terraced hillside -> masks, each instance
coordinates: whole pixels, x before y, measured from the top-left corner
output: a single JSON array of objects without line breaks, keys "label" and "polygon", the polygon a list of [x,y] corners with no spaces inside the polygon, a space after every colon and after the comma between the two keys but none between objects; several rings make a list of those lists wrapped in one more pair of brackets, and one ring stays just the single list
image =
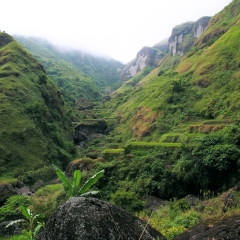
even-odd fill
[{"label": "terraced hillside", "polygon": [[[126,82],[111,95],[111,100],[105,104],[106,112],[113,112],[112,116],[118,120],[115,128],[111,133],[111,139],[118,137],[121,141],[118,145],[119,149],[124,148],[125,156],[119,155],[120,162],[115,161],[111,166],[107,164],[101,164],[102,167],[110,168],[109,172],[116,177],[109,179],[109,185],[113,189],[125,192],[125,188],[138,194],[148,193],[163,198],[167,198],[185,196],[190,193],[198,195],[204,189],[221,192],[231,186],[239,180],[238,171],[240,165],[239,132],[240,134],[239,119],[240,57],[239,53],[240,45],[240,0],[234,0],[232,3],[212,18],[205,33],[195,41],[193,48],[182,57],[167,55],[162,61],[159,67],[148,72],[147,68]],[[110,150],[106,150],[109,158]]]}]

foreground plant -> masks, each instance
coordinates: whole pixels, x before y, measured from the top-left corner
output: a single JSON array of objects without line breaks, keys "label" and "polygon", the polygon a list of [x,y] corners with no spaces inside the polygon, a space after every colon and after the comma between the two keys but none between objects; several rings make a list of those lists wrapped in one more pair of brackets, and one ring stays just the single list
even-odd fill
[{"label": "foreground plant", "polygon": [[27,235],[28,235],[30,239],[34,239],[42,227],[44,227],[44,223],[43,221],[44,215],[40,214],[33,214],[32,210],[23,206],[20,206],[19,208],[22,214],[26,219],[20,219],[10,222],[6,227],[6,228],[14,224],[21,223],[26,224],[27,226]]},{"label": "foreground plant", "polygon": [[98,193],[100,191],[89,191],[90,188],[103,176],[104,172],[104,170],[99,171],[99,172],[94,175],[88,180],[80,187],[81,180],[82,176],[82,174],[80,170],[75,170],[74,173],[73,177],[73,181],[71,183],[71,180],[67,178],[65,174],[57,167],[54,164],[53,166],[56,171],[56,173],[59,178],[62,182],[67,196],[70,197],[81,196],[94,195]]}]

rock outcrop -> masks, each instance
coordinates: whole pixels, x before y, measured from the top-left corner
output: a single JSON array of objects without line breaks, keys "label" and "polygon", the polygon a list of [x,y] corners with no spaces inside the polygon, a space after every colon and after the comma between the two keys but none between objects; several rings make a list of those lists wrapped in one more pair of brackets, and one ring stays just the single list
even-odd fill
[{"label": "rock outcrop", "polygon": [[134,76],[144,68],[147,66],[152,66],[156,67],[160,59],[161,59],[165,56],[166,52],[163,52],[166,50],[167,52],[167,48],[164,46],[166,45],[162,46],[161,44],[157,46],[159,47],[143,47],[137,54],[136,58],[126,65],[126,66],[122,71],[121,76],[121,80],[127,80],[132,77]]},{"label": "rock outcrop", "polygon": [[209,17],[203,17],[201,18],[195,22],[188,22],[178,25],[173,28],[172,33],[168,41],[169,45],[169,50],[172,56],[178,55],[183,56],[194,44],[195,39],[200,37],[206,30],[209,22],[211,18]]},{"label": "rock outcrop", "polygon": [[72,177],[74,173],[75,170],[81,170],[82,172],[85,171],[89,171],[93,169],[95,161],[89,158],[81,158],[79,159],[78,159],[71,161],[68,165],[66,169],[66,172],[67,176]]},{"label": "rock outcrop", "polygon": [[190,49],[193,44],[193,33],[192,31],[195,23],[193,22],[188,22],[183,24],[175,26],[172,30],[172,33],[169,39],[169,49],[172,56],[178,55],[182,56],[186,51]]},{"label": "rock outcrop", "polygon": [[86,120],[75,126],[75,132],[74,136],[75,142],[80,142],[91,139],[92,135],[97,134],[104,134],[107,128],[107,124],[105,120],[103,119],[94,119],[92,120]]},{"label": "rock outcrop", "polygon": [[196,22],[193,28],[193,32],[194,38],[199,38],[206,30],[209,22],[211,18],[212,17],[206,17],[208,16],[204,17],[203,17],[196,21]]},{"label": "rock outcrop", "polygon": [[145,229],[146,223],[120,208],[107,202],[102,201],[98,199],[92,198],[75,197],[68,200],[65,204],[61,206],[55,211],[46,224],[46,228],[37,236],[36,240],[51,240],[55,239],[62,240],[112,240],[122,239],[127,240],[138,240],[141,236],[141,240],[165,239],[159,232],[149,226],[148,225]]},{"label": "rock outcrop", "polygon": [[233,240],[240,239],[240,215],[236,215],[238,216],[233,216],[226,218],[222,220],[211,219],[199,224],[198,225],[191,228],[179,235],[174,238],[174,240],[187,240],[185,239],[192,240],[200,240],[221,239],[226,239]]}]

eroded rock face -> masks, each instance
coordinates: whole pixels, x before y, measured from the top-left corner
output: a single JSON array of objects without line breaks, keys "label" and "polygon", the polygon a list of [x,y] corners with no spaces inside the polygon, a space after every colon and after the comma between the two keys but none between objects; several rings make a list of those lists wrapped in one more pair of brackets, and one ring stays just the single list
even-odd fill
[{"label": "eroded rock face", "polygon": [[174,240],[187,240],[185,239],[192,240],[210,240],[214,239],[218,240],[223,239],[235,240],[240,239],[240,215],[236,216],[233,216],[226,218],[222,220],[221,219],[217,220],[208,220],[191,228],[190,229],[175,237]]},{"label": "eroded rock face", "polygon": [[138,240],[142,234],[141,240],[165,239],[161,234],[154,229],[148,226],[144,232],[144,228],[146,224],[139,219],[120,208],[107,202],[92,198],[75,197],[70,199],[63,205],[59,207],[48,221],[44,230],[37,236],[36,240],[51,240],[55,239],[62,240],[116,240],[120,239],[129,240]]},{"label": "eroded rock face", "polygon": [[201,18],[195,22],[188,22],[178,25],[173,28],[172,33],[168,41],[169,45],[169,50],[172,56],[178,55],[182,56],[183,55],[193,46],[195,39],[200,37],[206,30],[211,17],[203,17]]},{"label": "eroded rock face", "polygon": [[208,24],[211,18],[212,17],[203,17],[198,20],[196,22],[193,28],[194,37],[197,38],[199,38],[206,30]]},{"label": "eroded rock face", "polygon": [[127,80],[132,77],[134,76],[144,68],[147,66],[157,66],[157,64],[161,58],[165,55],[164,52],[159,52],[160,47],[158,48],[154,48],[145,46],[138,52],[136,58],[129,63],[127,65],[122,71],[121,76],[121,80]]},{"label": "eroded rock face", "polygon": [[[169,43],[169,49],[172,56],[178,55],[182,56],[193,44],[193,35],[192,30],[194,26],[195,23],[193,22],[188,22],[183,24],[175,26],[172,30],[172,33],[168,41]],[[185,41],[188,44],[184,44]]]}]

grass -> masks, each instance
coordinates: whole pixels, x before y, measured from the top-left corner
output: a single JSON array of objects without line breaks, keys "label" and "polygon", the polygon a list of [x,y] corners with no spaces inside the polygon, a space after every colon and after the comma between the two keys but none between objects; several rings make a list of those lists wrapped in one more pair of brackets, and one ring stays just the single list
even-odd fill
[{"label": "grass", "polygon": [[127,145],[135,146],[148,147],[180,147],[183,145],[180,143],[167,143],[151,142],[131,142]]},{"label": "grass", "polygon": [[0,240],[29,240],[29,236],[25,234],[20,234],[22,235],[18,235],[10,237],[3,237],[5,238],[0,237]]},{"label": "grass", "polygon": [[123,153],[124,151],[124,149],[104,149],[103,153],[102,151],[103,154],[108,153]]},{"label": "grass", "polygon": [[7,177],[8,176],[4,177],[0,177],[0,183],[8,183],[14,186],[18,185],[19,181],[17,178]]},{"label": "grass", "polygon": [[33,208],[34,212],[44,214],[46,218],[50,217],[53,212],[59,205],[64,203],[67,199],[65,198],[64,191],[62,184],[54,184],[50,185],[47,185],[41,188],[36,192],[32,198],[33,204]]}]

